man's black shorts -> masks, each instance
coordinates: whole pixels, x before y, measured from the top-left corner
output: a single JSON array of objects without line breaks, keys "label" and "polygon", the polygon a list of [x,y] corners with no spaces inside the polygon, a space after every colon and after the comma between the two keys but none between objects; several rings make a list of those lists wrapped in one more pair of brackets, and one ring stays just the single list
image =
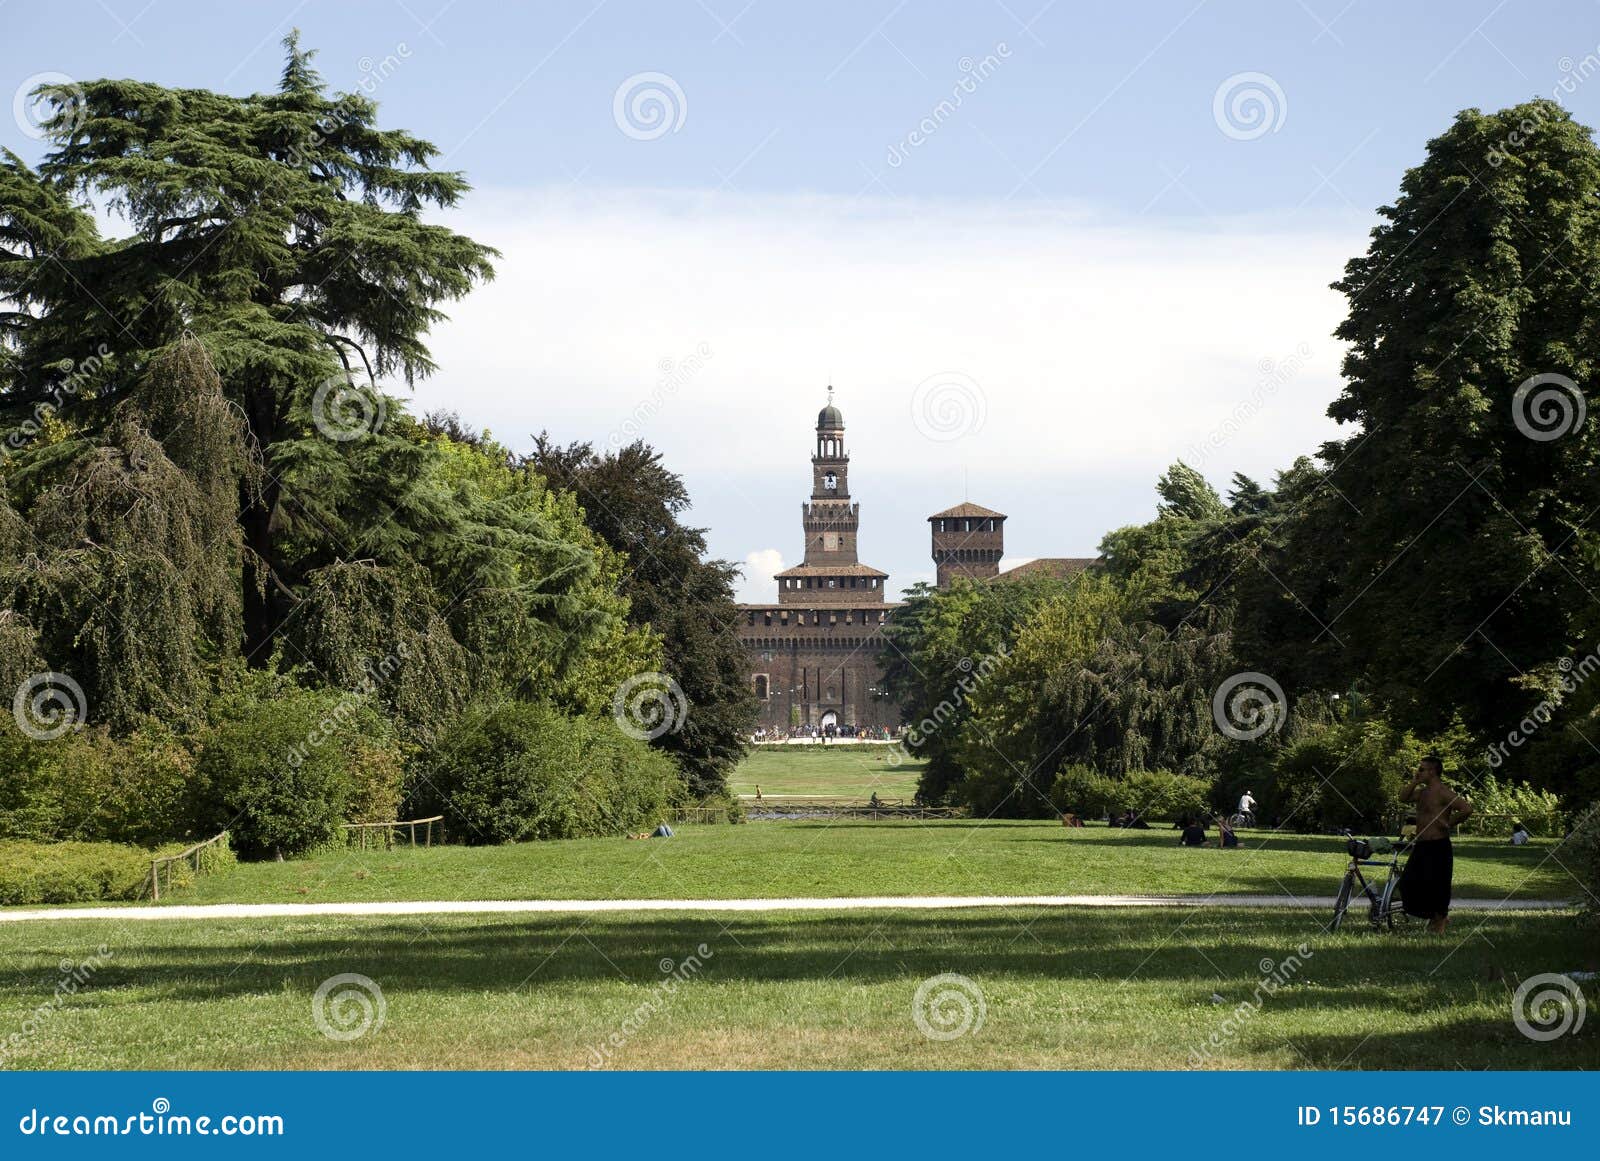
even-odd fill
[{"label": "man's black shorts", "polygon": [[1423,919],[1443,918],[1448,914],[1453,876],[1453,853],[1451,839],[1445,838],[1416,841],[1412,846],[1402,876],[1400,888],[1404,910],[1408,915]]}]

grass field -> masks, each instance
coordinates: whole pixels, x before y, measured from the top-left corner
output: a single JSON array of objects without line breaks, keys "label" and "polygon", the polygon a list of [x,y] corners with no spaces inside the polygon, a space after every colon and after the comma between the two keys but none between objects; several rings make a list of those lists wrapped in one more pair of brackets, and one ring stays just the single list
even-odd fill
[{"label": "grass field", "polygon": [[[170,897],[172,903],[466,899],[687,898],[910,895],[1247,893],[1333,895],[1343,868],[1342,844],[1330,836],[1245,837],[1242,850],[1180,850],[1171,830],[1124,831],[1098,827],[1070,830],[1048,822],[933,822],[843,821],[684,826],[669,840],[586,839],[472,848],[459,846],[334,853],[296,861],[247,863]],[[1520,849],[1494,839],[1457,840],[1456,893],[1462,897],[1576,898],[1581,892],[1544,839]]]},{"label": "grass field", "polygon": [[871,751],[815,745],[759,748],[752,751],[729,779],[734,794],[753,795],[759,785],[763,797],[802,796],[862,801],[875,792],[882,798],[910,800],[915,794],[918,777],[924,763],[904,760],[897,764],[889,760],[890,751],[899,754],[898,748],[886,746],[873,747]]},{"label": "grass field", "polygon": [[[1417,932],[1320,934],[1317,919],[1291,912],[994,909],[977,912],[289,920],[128,923],[105,921],[0,925],[0,1034],[29,1027],[8,1050],[7,1068],[585,1068],[600,1062],[617,1068],[1185,1068],[1600,1068],[1600,1020],[1548,1044],[1526,1039],[1511,1023],[1511,990],[1517,978],[1580,966],[1585,956],[1569,914],[1463,915],[1451,935],[1439,940]],[[329,1039],[313,1020],[313,993],[340,973],[360,973],[382,992],[384,1021],[353,1041]],[[968,1004],[967,1033],[943,1042],[924,1035],[915,1020],[919,984],[946,972]],[[87,985],[41,1016],[65,960],[80,961],[102,945],[111,953]],[[963,1009],[936,1001],[922,1009],[936,1032],[961,1029]],[[330,1010],[335,1030],[358,1031],[361,1011],[349,1001]],[[1263,972],[1282,985],[1262,994]]]}]

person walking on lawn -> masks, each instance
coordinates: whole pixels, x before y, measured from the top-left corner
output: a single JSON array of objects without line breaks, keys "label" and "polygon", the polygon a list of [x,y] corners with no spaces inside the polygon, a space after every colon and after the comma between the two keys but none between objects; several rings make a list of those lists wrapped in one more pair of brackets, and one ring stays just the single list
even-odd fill
[{"label": "person walking on lawn", "polygon": [[1420,760],[1417,770],[1400,795],[1400,802],[1416,805],[1417,831],[1400,883],[1403,906],[1408,915],[1427,920],[1430,933],[1443,934],[1447,928],[1453,873],[1453,852],[1450,835],[1451,828],[1470,816],[1473,810],[1472,804],[1443,781],[1442,761],[1436,754],[1430,754]]}]

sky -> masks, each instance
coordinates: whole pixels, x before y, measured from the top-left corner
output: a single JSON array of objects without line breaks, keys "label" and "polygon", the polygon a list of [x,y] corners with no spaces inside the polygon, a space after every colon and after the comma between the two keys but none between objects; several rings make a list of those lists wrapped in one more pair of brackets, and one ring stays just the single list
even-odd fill
[{"label": "sky", "polygon": [[0,0],[1,146],[40,159],[27,91],[40,81],[121,76],[243,93],[276,85],[285,33],[296,27],[331,87],[373,95],[383,122],[430,138],[475,190],[440,220],[501,250],[496,281],[456,304],[430,340],[440,371],[414,386],[388,385],[418,412],[448,408],[517,449],[539,432],[607,447],[643,437],[685,478],[714,555],[747,564],[742,599],[775,600],[772,572],[798,562],[815,418],[831,382],[846,420],[863,560],[890,573],[890,593],[933,575],[926,516],[966,498],[1006,513],[1009,559],[1092,555],[1106,530],[1152,518],[1156,477],[1180,457],[1224,491],[1236,471],[1264,480],[1339,433],[1324,411],[1339,389],[1341,296],[1330,288],[1426,147],[1458,111],[1553,95],[1589,125],[1600,119],[1600,4],[1468,0],[1400,5],[1369,0],[1075,4],[1062,0],[972,0],[968,3],[580,0],[529,5],[452,0],[198,4],[182,0]]}]

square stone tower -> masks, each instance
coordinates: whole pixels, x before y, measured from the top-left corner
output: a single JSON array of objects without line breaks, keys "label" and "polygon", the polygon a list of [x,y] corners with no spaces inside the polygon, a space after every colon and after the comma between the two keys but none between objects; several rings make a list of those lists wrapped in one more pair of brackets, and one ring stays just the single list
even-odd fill
[{"label": "square stone tower", "polygon": [[1004,529],[1005,515],[970,502],[963,503],[929,517],[932,543],[932,554],[937,570],[937,587],[948,588],[954,578],[986,579],[999,575],[999,563],[1004,554]]}]

